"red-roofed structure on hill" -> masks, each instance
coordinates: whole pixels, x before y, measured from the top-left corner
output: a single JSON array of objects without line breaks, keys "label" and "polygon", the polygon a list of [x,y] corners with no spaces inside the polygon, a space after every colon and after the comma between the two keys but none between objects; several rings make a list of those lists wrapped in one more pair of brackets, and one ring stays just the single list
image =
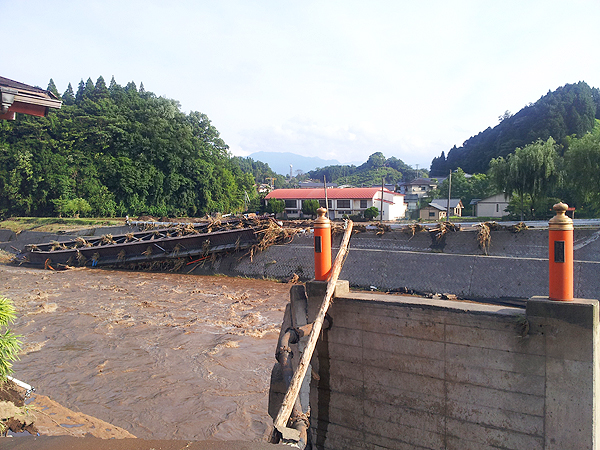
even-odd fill
[{"label": "red-roofed structure on hill", "polygon": [[290,218],[297,218],[302,217],[302,202],[306,200],[319,200],[321,207],[327,207],[331,219],[340,219],[345,215],[362,215],[367,208],[374,206],[381,211],[383,203],[383,220],[397,220],[405,217],[406,211],[406,205],[404,201],[404,195],[383,189],[383,202],[382,201],[382,188],[368,187],[370,188],[328,188],[325,193],[324,188],[314,189],[278,189],[271,192],[265,197],[267,202],[271,199],[285,200],[285,214]]},{"label": "red-roofed structure on hill", "polygon": [[62,103],[52,92],[2,77],[0,77],[0,91],[1,95],[0,114],[0,119],[9,120],[14,120],[16,113],[20,113],[42,117],[47,116],[50,108],[59,109]]}]

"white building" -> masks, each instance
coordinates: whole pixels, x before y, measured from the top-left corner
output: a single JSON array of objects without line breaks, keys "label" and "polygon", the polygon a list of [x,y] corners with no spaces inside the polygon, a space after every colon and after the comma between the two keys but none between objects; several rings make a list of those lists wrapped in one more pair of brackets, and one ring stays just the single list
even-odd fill
[{"label": "white building", "polygon": [[502,217],[508,215],[509,213],[505,211],[509,204],[509,198],[503,193],[499,193],[484,199],[474,199],[471,203],[473,206],[473,216],[480,217]]},{"label": "white building", "polygon": [[323,208],[325,205],[325,195],[327,195],[329,215],[330,219],[341,219],[343,215],[352,215],[363,214],[367,208],[374,206],[381,212],[383,207],[383,220],[391,221],[404,218],[406,213],[406,205],[404,201],[404,195],[383,189],[383,203],[382,201],[382,188],[330,188],[326,190],[321,189],[277,189],[269,193],[265,198],[267,202],[271,199],[285,200],[285,214],[290,218],[297,218],[302,217],[302,202],[310,199],[318,200]]}]

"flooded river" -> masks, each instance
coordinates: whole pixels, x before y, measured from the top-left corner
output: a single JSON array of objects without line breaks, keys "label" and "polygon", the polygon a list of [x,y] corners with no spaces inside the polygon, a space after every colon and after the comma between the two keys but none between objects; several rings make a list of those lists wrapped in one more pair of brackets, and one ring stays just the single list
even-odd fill
[{"label": "flooded river", "polygon": [[18,310],[18,319],[13,329],[22,336],[24,350],[19,361],[14,364],[15,377],[35,386],[37,391],[72,409],[97,417],[126,429],[138,437],[149,439],[180,439],[259,440],[264,438],[272,421],[267,412],[269,376],[273,365],[276,340],[291,286],[263,280],[83,269],[55,272],[0,265],[0,294],[12,298]]}]

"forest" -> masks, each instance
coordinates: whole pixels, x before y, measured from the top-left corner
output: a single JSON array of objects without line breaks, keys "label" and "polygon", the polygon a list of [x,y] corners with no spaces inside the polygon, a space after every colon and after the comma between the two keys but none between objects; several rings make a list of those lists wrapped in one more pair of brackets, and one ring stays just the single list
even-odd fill
[{"label": "forest", "polygon": [[547,141],[551,136],[558,145],[565,146],[569,137],[581,137],[594,128],[596,119],[600,119],[600,91],[596,88],[592,88],[583,81],[575,84],[568,84],[552,92],[549,92],[535,103],[531,103],[513,115],[507,111],[499,117],[500,123],[492,129],[490,127],[465,141],[461,147],[454,146],[446,156],[444,152],[432,161],[430,168],[430,176],[446,176],[450,169],[454,170],[460,167],[467,173],[487,173],[491,159],[500,157],[505,158],[517,148],[521,148],[538,140]]},{"label": "forest", "polygon": [[[184,115],[177,101],[158,96],[131,81],[122,87],[113,78],[107,86],[102,76],[95,83],[90,79],[80,82],[76,91],[69,85],[61,96],[51,79],[47,88],[64,101],[62,108],[44,118],[18,114],[16,121],[0,121],[0,216],[15,215],[25,216],[80,215],[105,217],[146,214],[161,216],[197,216],[215,212],[230,213],[243,211],[246,202],[257,197],[252,170],[243,170],[239,160],[231,157],[227,146],[206,115],[195,111]],[[260,169],[267,175],[271,173],[267,166]]]},{"label": "forest", "polygon": [[368,157],[367,161],[359,166],[351,165],[335,165],[317,169],[308,172],[304,178],[323,181],[324,177],[328,182],[333,182],[339,185],[350,185],[359,187],[380,185],[384,179],[386,184],[392,184],[428,175],[426,170],[416,170],[406,164],[401,160],[395,157],[386,158],[382,152],[375,152]]},{"label": "forest", "polygon": [[[510,210],[513,215],[528,218],[547,217],[553,202],[562,200],[577,208],[579,217],[598,217],[600,211],[600,93],[583,82],[562,87],[513,115],[507,112],[500,117],[500,123],[467,140],[463,146],[432,160],[431,171],[414,169],[395,157],[386,158],[381,152],[373,152],[362,165],[338,165],[319,168],[293,178],[276,174],[265,163],[242,157],[234,157],[207,116],[199,112],[182,113],[178,101],[157,96],[131,81],[122,87],[112,78],[108,86],[100,76],[95,83],[90,79],[80,82],[76,91],[69,85],[61,96],[51,79],[47,88],[64,101],[62,108],[44,118],[19,114],[15,121],[0,121],[0,216],[84,216],[107,217],[149,214],[157,216],[200,216],[213,213],[234,213],[265,210],[256,187],[264,182],[277,188],[296,187],[304,180],[335,182],[339,185],[368,186],[397,183],[419,177],[447,176],[453,170],[452,196],[461,198],[466,207],[471,200],[504,191],[512,196]],[[447,180],[431,194],[435,197],[447,197]]]}]

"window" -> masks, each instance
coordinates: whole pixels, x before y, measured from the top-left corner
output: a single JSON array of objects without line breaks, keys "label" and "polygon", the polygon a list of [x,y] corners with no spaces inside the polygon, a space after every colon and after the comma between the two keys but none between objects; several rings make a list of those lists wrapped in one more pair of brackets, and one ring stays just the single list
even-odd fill
[{"label": "window", "polygon": [[[325,200],[324,199],[320,199],[319,202],[320,207],[326,208],[325,204]],[[328,198],[328,204],[327,208],[330,209],[332,208],[332,200],[329,200]]]},{"label": "window", "polygon": [[496,212],[499,212],[499,204],[496,204]]},{"label": "window", "polygon": [[285,208],[288,209],[297,208],[297,200],[285,200]]},{"label": "window", "polygon": [[365,199],[361,199],[360,202],[360,208],[367,208],[367,200]]},{"label": "window", "polygon": [[429,213],[429,217],[435,217],[435,213],[434,211],[430,211]]},{"label": "window", "polygon": [[350,200],[337,200],[337,209],[346,209],[350,208]]}]

